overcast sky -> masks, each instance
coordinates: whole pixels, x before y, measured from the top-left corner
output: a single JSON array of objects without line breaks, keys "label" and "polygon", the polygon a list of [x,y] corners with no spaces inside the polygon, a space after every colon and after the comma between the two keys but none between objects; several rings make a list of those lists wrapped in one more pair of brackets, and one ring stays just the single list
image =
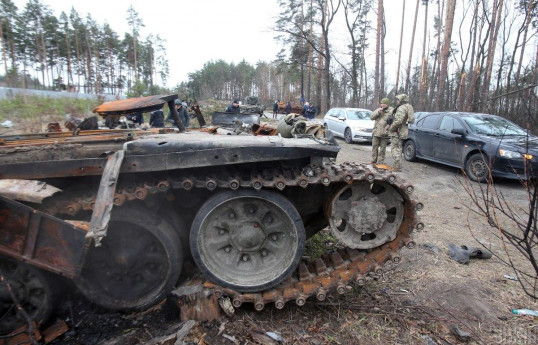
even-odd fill
[{"label": "overcast sky", "polygon": [[[206,61],[221,59],[230,62],[239,63],[243,58],[253,65],[259,61],[273,61],[279,50],[272,29],[274,17],[278,15],[279,6],[276,0],[122,0],[40,0],[52,9],[57,18],[63,10],[68,14],[73,6],[83,19],[88,12],[100,25],[106,22],[122,37],[124,32],[130,32],[127,22],[127,10],[131,4],[139,14],[145,26],[140,32],[143,39],[150,33],[166,40],[170,73],[167,83],[172,87],[188,78],[188,73],[201,69]],[[27,2],[26,0],[12,0],[21,11]]]},{"label": "overcast sky", "polygon": [[[228,62],[238,63],[243,59],[254,65],[259,61],[271,62],[275,59],[280,47],[274,38],[277,34],[272,30],[280,10],[277,0],[78,0],[40,0],[49,6],[58,18],[62,10],[68,14],[73,6],[84,19],[88,12],[100,24],[107,22],[122,38],[124,32],[128,32],[127,17],[127,10],[131,4],[139,14],[145,26],[140,32],[143,39],[149,34],[157,35],[166,40],[170,73],[167,84],[172,87],[188,79],[188,73],[200,70],[207,61],[222,59]],[[394,85],[397,64],[401,23],[402,0],[384,0],[387,33],[385,42],[387,83]],[[349,38],[341,8],[331,30],[329,38],[334,51],[340,61],[347,63],[349,59],[346,48]],[[406,70],[412,33],[412,23],[415,12],[416,1],[408,0],[406,4],[404,34],[401,71]],[[424,6],[420,6],[415,37],[413,57],[413,65],[418,64],[421,57],[424,25]],[[370,38],[370,48],[367,54],[367,69],[373,70],[375,42],[376,11],[377,1],[373,1],[374,9],[369,13],[372,27]],[[436,5],[429,8],[428,30],[433,30],[433,17],[436,12]],[[464,1],[459,3],[456,12],[456,17],[462,18]],[[13,0],[21,11],[28,0]],[[454,28],[452,39],[457,42],[459,38],[457,23]],[[534,49],[528,49],[527,54],[530,61]],[[432,49],[436,42],[427,42]],[[509,4],[509,11],[513,11],[513,4]]]}]

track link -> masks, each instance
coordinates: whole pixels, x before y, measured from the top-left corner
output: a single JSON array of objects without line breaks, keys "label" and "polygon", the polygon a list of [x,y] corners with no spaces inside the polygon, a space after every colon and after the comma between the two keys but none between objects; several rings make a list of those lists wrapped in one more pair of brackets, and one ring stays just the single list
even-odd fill
[{"label": "track link", "polygon": [[[229,296],[234,306],[238,307],[245,303],[253,303],[256,310],[260,311],[268,304],[273,303],[277,309],[282,309],[287,302],[293,301],[299,306],[305,305],[307,299],[314,296],[321,301],[334,291],[340,294],[345,293],[352,284],[363,285],[373,275],[382,275],[388,270],[389,266],[398,264],[401,260],[398,252],[403,247],[412,248],[416,245],[411,236],[412,232],[422,230],[424,226],[417,214],[424,206],[413,195],[414,187],[400,177],[387,170],[370,165],[345,162],[341,164],[325,163],[320,166],[308,165],[301,169],[295,168],[288,169],[278,168],[261,171],[251,170],[247,172],[239,169],[236,174],[209,174],[203,178],[180,174],[170,178],[146,181],[128,186],[119,187],[114,197],[114,206],[121,206],[132,200],[145,200],[148,195],[166,192],[170,189],[180,189],[189,190],[200,188],[212,191],[218,188],[236,189],[241,188],[253,188],[257,190],[264,188],[274,188],[281,190],[287,187],[298,186],[304,188],[316,184],[328,186],[334,183],[344,183],[351,184],[358,181],[373,183],[377,181],[385,182],[397,189],[404,199],[404,217],[395,239],[376,248],[368,250],[360,250],[348,248],[340,249],[309,264],[301,263],[298,267],[296,273],[274,288],[257,293],[242,293],[216,285],[208,281],[203,283],[204,287],[212,290],[216,297]],[[91,211],[95,203],[96,191],[90,191],[80,196],[75,197],[68,195],[53,199],[45,205],[46,212],[53,214],[66,214],[72,216],[83,210]]]}]

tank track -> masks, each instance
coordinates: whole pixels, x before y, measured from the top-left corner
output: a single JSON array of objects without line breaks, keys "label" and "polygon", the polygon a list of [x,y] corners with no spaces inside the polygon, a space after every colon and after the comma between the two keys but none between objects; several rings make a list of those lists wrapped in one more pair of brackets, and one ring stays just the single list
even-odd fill
[{"label": "tank track", "polygon": [[[369,165],[345,162],[339,165],[332,163],[325,163],[320,166],[309,165],[302,168],[285,169],[279,168],[261,171],[251,170],[250,174],[240,173],[229,175],[210,174],[203,178],[186,175],[178,175],[171,178],[147,181],[117,188],[114,198],[114,206],[121,206],[129,201],[146,199],[148,195],[166,192],[170,189],[183,189],[204,188],[211,191],[217,188],[226,188],[234,190],[240,188],[253,188],[257,190],[264,188],[275,188],[279,190],[293,186],[305,188],[313,184],[322,184],[326,186],[335,183],[344,183],[351,184],[358,181],[375,182],[385,182],[397,189],[404,199],[404,218],[395,239],[376,248],[368,250],[360,250],[348,248],[340,249],[309,264],[301,263],[298,267],[296,273],[275,287],[265,291],[254,293],[244,293],[221,287],[208,281],[203,282],[204,287],[211,290],[217,298],[231,296],[233,307],[239,307],[244,303],[253,303],[256,310],[260,311],[268,304],[274,303],[276,309],[282,309],[288,301],[294,301],[299,306],[304,305],[309,297],[315,296],[320,301],[324,300],[328,294],[334,291],[340,294],[345,293],[352,284],[363,285],[373,276],[380,276],[386,273],[392,265],[396,265],[402,260],[398,253],[402,247],[412,248],[416,245],[411,236],[412,231],[421,231],[424,226],[417,214],[424,206],[413,195],[414,187],[388,170]],[[45,212],[52,214],[65,214],[73,216],[80,211],[91,211],[95,203],[96,190],[74,198],[68,195],[52,199],[45,207]]]}]

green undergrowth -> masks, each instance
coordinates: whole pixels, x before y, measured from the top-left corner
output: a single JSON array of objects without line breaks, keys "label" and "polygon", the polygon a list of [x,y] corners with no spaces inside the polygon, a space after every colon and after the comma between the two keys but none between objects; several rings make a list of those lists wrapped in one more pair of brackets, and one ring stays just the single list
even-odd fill
[{"label": "green undergrowth", "polygon": [[306,260],[311,262],[321,257],[325,254],[335,249],[335,245],[338,241],[330,234],[330,231],[322,230],[307,240],[304,251],[303,256]]},{"label": "green undergrowth", "polygon": [[66,97],[64,98],[54,98],[41,96],[25,95],[17,95],[17,96],[0,100],[0,120],[8,119],[13,121],[16,120],[29,120],[44,116],[63,116],[67,113],[77,117],[87,117],[93,115],[92,110],[101,103],[96,99],[82,99]]}]

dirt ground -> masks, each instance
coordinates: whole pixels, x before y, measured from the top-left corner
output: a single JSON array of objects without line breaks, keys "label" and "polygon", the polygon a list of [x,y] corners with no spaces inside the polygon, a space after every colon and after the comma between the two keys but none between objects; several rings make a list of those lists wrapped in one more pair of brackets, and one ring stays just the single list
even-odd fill
[{"label": "dirt ground", "polygon": [[[503,258],[505,255],[502,244],[495,235],[497,230],[489,226],[486,220],[470,212],[471,200],[464,188],[468,183],[457,169],[422,161],[412,163],[405,162],[400,176],[415,186],[415,192],[425,206],[419,214],[426,227],[414,236],[417,246],[413,249],[402,249],[402,263],[386,276],[370,281],[363,287],[354,287],[343,296],[330,295],[324,303],[309,299],[303,308],[289,302],[281,311],[269,306],[257,313],[249,303],[238,309],[233,317],[222,316],[216,321],[196,323],[177,344],[265,344],[455,344],[463,342],[485,344],[538,344],[538,322],[530,316],[512,315],[511,309],[526,308],[538,310],[538,304],[526,296],[517,282],[503,277],[514,273],[496,257],[486,260],[473,259],[467,266],[449,259],[448,244],[479,246],[478,240]],[[150,311],[129,315],[106,312],[86,302],[78,294],[64,299],[57,313],[57,317],[66,321],[71,330],[56,340],[54,344],[174,344],[177,332],[184,326],[179,320],[179,310],[171,299]],[[495,186],[519,214],[527,207],[527,196],[519,181],[495,180]],[[371,148],[369,144],[346,144],[339,139],[342,148],[336,162],[352,161],[365,163],[371,161]],[[458,338],[456,328],[466,333],[468,337]],[[514,256],[515,264],[525,264],[521,258]],[[388,147],[386,164],[392,164]],[[479,184],[471,183],[471,187],[479,190]]]}]

